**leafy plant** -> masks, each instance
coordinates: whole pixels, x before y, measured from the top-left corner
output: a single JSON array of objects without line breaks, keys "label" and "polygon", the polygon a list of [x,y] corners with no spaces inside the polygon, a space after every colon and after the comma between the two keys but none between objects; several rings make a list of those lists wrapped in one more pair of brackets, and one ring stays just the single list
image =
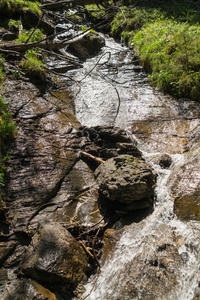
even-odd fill
[{"label": "leafy plant", "polygon": [[200,97],[200,51],[199,47],[200,41],[200,31],[199,20],[197,17],[197,12],[192,3],[180,2],[160,2],[158,7],[154,1],[148,4],[148,9],[146,4],[140,1],[134,0],[124,0],[124,4],[134,4],[134,8],[121,7],[123,10],[116,14],[112,22],[112,33],[115,38],[121,38],[128,45],[134,46],[135,56],[138,56],[144,69],[149,73],[149,77],[153,85],[157,86],[164,91],[178,97],[187,97],[199,101]]},{"label": "leafy plant", "polygon": [[28,50],[25,55],[25,59],[22,60],[21,65],[23,69],[24,69],[27,75],[31,78],[39,79],[40,80],[44,80],[46,76],[45,71],[45,66],[43,62],[38,58],[38,53],[34,50]]},{"label": "leafy plant", "polygon": [[19,20],[9,19],[8,24],[9,29],[14,30],[18,30],[20,25],[21,25],[21,21]]},{"label": "leafy plant", "polygon": [[[24,30],[23,28],[21,35],[19,35],[18,40],[17,38],[16,42],[21,43],[25,43],[30,35],[34,29],[33,27],[32,29],[28,30]],[[41,40],[44,36],[43,32],[39,29],[36,29],[31,37],[30,36],[29,42],[36,42]]]}]

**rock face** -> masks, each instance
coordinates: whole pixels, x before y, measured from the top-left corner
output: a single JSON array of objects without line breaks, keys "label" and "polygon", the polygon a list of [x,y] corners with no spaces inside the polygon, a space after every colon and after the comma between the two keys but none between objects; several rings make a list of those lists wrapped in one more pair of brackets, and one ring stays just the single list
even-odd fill
[{"label": "rock face", "polygon": [[33,237],[32,242],[29,246],[22,261],[21,268],[26,275],[37,280],[51,284],[65,284],[65,289],[74,288],[83,278],[87,268],[87,260],[85,252],[81,246],[66,229],[57,223],[49,223],[41,226],[38,233]]},{"label": "rock face", "polygon": [[[109,159],[103,164],[98,167],[95,172],[95,176],[99,185],[99,190],[102,195],[111,201],[116,201],[127,204],[132,204],[130,206],[130,210],[133,209],[143,208],[151,205],[154,192],[155,178],[155,174],[150,166],[141,159],[136,158],[132,156],[126,155],[119,155],[119,156]],[[138,205],[137,201],[141,201]]]}]

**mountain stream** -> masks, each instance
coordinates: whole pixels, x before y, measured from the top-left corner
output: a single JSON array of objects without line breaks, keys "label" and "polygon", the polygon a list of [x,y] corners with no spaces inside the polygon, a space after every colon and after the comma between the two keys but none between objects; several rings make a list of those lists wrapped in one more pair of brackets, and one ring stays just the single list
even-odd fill
[{"label": "mountain stream", "polygon": [[[96,282],[92,282],[85,285],[86,291],[84,296],[91,300],[143,299],[157,299],[190,300],[200,298],[194,298],[195,292],[198,288],[199,280],[200,243],[199,236],[200,224],[195,220],[187,222],[179,220],[174,213],[174,194],[172,195],[174,180],[180,167],[184,165],[190,158],[184,153],[189,139],[200,123],[199,104],[185,99],[176,100],[162,93],[150,86],[148,78],[139,65],[133,63],[132,59],[133,55],[129,49],[110,38],[106,38],[106,45],[96,57],[88,59],[84,64],[83,68],[78,72],[70,71],[71,75],[81,84],[81,90],[75,99],[76,117],[83,126],[112,125],[125,129],[132,138],[142,152],[145,159],[151,164],[158,174],[154,212],[141,222],[132,224],[125,227],[121,236],[106,261],[101,267],[101,271]],[[141,266],[141,262],[151,262],[152,257],[163,242],[166,248],[172,242],[171,237],[174,233],[176,237],[177,257],[181,261],[175,264],[176,256],[168,258],[168,267],[172,266],[177,282],[174,286],[166,279],[165,283],[168,288],[164,288],[159,292],[154,292],[154,298],[151,295],[148,274]],[[159,158],[164,154],[170,155],[172,163],[170,168],[162,168],[159,164]],[[192,176],[179,193],[184,193],[186,188],[190,191],[198,185]],[[196,175],[197,182],[199,177],[199,159],[197,153],[197,165],[193,171]],[[131,284],[138,292],[130,294],[127,290]],[[155,283],[155,289],[163,288]],[[77,88],[74,84],[74,94]],[[158,266],[162,263],[158,260]]]}]

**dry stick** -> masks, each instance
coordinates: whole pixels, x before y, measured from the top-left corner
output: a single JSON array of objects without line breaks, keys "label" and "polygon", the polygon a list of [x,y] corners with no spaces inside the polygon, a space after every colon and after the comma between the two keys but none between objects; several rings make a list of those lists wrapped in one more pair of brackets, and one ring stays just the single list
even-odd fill
[{"label": "dry stick", "polygon": [[10,54],[14,54],[19,56],[21,54],[18,52],[13,50],[9,50],[3,49],[0,48],[0,52],[1,52],[5,53],[3,52]]},{"label": "dry stick", "polygon": [[82,32],[73,38],[72,39],[68,39],[63,41],[47,43],[43,43],[46,41],[57,36],[58,35],[68,31],[70,29],[66,29],[58,33],[53,34],[39,41],[29,43],[25,44],[24,43],[16,44],[8,44],[8,43],[0,45],[0,49],[5,48],[9,50],[10,48],[12,51],[12,48],[19,52],[23,52],[27,50],[35,47],[39,47],[43,49],[49,48],[53,48],[53,47],[57,49],[63,48],[69,44],[74,42],[80,39],[88,34],[91,29],[91,28],[84,31]]},{"label": "dry stick", "polygon": [[29,36],[25,43],[26,45],[30,39],[40,24],[45,14],[45,12],[43,12],[42,15],[38,21],[35,27]]},{"label": "dry stick", "polygon": [[[71,4],[76,6],[78,3],[79,1],[79,4],[83,4],[85,5],[92,4],[96,4],[96,0],[81,0],[83,1],[75,0],[65,0],[63,1],[58,1],[54,3],[49,3],[41,5],[40,6],[41,9],[50,7],[48,8],[52,9],[52,7],[56,7],[66,5],[64,4],[68,5],[66,4]],[[103,2],[102,0],[100,3],[100,5],[102,1]]]},{"label": "dry stick", "polygon": [[101,164],[101,163],[105,163],[106,162],[102,159],[94,156],[90,154],[83,151],[80,151],[80,156],[82,156],[89,159],[90,160],[94,161]]},{"label": "dry stick", "polygon": [[64,41],[55,42],[47,43],[43,43],[46,41],[57,36],[58,35],[68,31],[70,29],[66,29],[58,33],[53,34],[41,40],[36,42],[32,42],[27,44],[22,43],[20,44],[2,44],[0,45],[0,49],[11,50],[13,49],[18,52],[23,52],[27,50],[35,47],[39,47],[42,49],[54,48],[57,50],[63,48],[69,44],[75,42],[85,36],[89,33],[91,29],[97,28],[102,25],[105,24],[105,20],[101,22],[78,34],[73,38],[64,40]]},{"label": "dry stick", "polygon": [[[44,10],[44,9],[42,10],[46,12],[46,15],[50,15],[51,17],[51,15],[57,17],[58,17],[58,15],[52,11]],[[69,23],[74,25],[75,23],[73,21],[69,20],[69,18],[62,16],[62,19],[68,22]],[[74,15],[77,14],[77,11],[76,13],[69,15],[72,16]]]},{"label": "dry stick", "polygon": [[92,292],[96,283],[100,269],[98,266],[97,272],[95,276],[95,280],[93,285],[88,295],[87,295],[82,299],[80,300],[85,300]]},{"label": "dry stick", "polygon": [[93,260],[94,258],[94,256],[85,245],[82,241],[79,241],[83,247],[86,252],[92,257]]},{"label": "dry stick", "polygon": [[94,247],[97,235],[99,234],[100,228],[99,226],[99,229],[98,229],[92,244],[92,247],[93,253],[99,267],[100,267],[100,264],[95,252]]}]

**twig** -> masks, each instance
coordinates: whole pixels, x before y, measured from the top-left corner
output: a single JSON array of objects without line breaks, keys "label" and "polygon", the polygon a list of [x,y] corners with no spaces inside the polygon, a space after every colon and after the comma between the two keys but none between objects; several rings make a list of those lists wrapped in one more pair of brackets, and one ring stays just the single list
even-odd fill
[{"label": "twig", "polygon": [[100,226],[99,229],[98,229],[92,244],[92,247],[93,253],[99,267],[100,267],[100,264],[95,252],[94,247],[96,239],[97,235],[98,236],[100,230]]},{"label": "twig", "polygon": [[25,43],[26,45],[30,39],[40,24],[45,14],[45,12],[43,12],[42,16],[40,18],[37,23],[35,27],[27,39]]},{"label": "twig", "polygon": [[94,256],[85,245],[82,241],[79,241],[81,245],[82,245],[84,249],[92,258],[92,259],[96,258]]},{"label": "twig", "polygon": [[95,280],[91,289],[88,295],[87,295],[82,299],[80,300],[85,300],[92,292],[96,283],[100,269],[100,267],[98,267],[97,270],[97,272],[95,276]]},{"label": "twig", "polygon": [[99,164],[104,163],[106,162],[102,159],[94,156],[90,154],[83,151],[80,151],[80,156],[84,156],[83,157],[96,162]]}]

